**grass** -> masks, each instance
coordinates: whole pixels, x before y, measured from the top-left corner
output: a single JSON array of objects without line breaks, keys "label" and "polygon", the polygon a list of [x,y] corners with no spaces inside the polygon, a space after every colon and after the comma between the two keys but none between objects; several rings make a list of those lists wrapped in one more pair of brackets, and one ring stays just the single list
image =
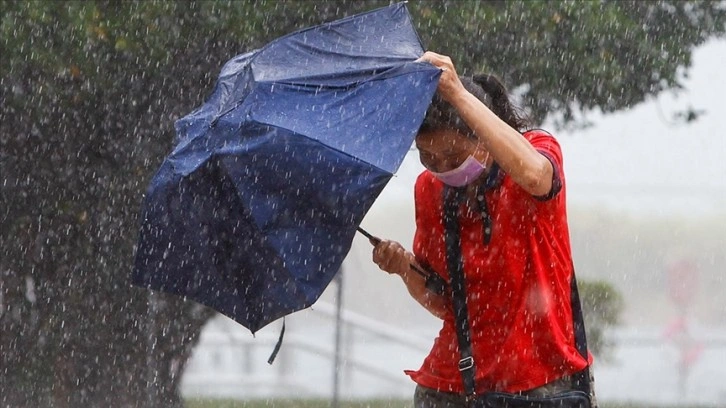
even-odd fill
[{"label": "grass", "polygon": [[[185,402],[185,408],[329,408],[331,405],[331,401],[326,399],[280,399],[258,400],[202,399],[187,399]],[[409,400],[362,400],[358,401],[341,401],[338,408],[411,408],[413,403]],[[645,404],[625,403],[607,404],[609,403],[600,403],[600,408],[664,408],[666,407]],[[682,406],[673,404],[671,408],[709,408],[705,406]]]},{"label": "grass", "polygon": [[[185,408],[294,408],[327,408],[331,406],[331,401],[319,399],[294,399],[245,400],[208,399],[190,399],[185,401]],[[408,401],[394,400],[362,400],[360,401],[340,401],[340,408],[410,408],[412,404]]]}]

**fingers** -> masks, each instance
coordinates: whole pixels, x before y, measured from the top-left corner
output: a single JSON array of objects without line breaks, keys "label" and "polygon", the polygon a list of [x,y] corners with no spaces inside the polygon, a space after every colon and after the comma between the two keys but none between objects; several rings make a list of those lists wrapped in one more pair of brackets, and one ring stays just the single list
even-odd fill
[{"label": "fingers", "polygon": [[459,78],[453,63],[450,57],[429,51],[427,51],[416,61],[423,62],[428,62],[441,70],[442,72],[440,76],[437,90],[443,99],[449,101],[453,100],[458,95],[465,90]]},{"label": "fingers", "polygon": [[416,60],[416,62],[428,62],[435,66],[443,71],[454,71],[453,63],[450,57],[432,52],[427,50],[421,57]]},{"label": "fingers", "polygon": [[398,242],[386,240],[381,240],[375,247],[373,251],[373,262],[377,264],[379,268],[389,273],[401,274],[403,268],[408,267],[408,258],[405,250]]}]

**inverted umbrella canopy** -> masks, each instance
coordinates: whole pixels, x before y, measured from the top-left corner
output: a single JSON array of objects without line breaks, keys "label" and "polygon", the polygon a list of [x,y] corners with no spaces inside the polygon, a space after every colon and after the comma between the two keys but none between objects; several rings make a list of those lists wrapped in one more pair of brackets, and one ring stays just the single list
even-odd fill
[{"label": "inverted umbrella canopy", "polygon": [[426,63],[414,62],[424,52],[404,4],[395,5],[303,30],[275,40],[262,48],[233,58],[224,65],[213,93],[203,106],[176,122],[177,144],[152,180],[146,194],[132,283],[189,298],[223,313],[254,332],[278,318],[313,305],[330,282],[350,250],[356,228],[401,162],[411,145],[437,86],[440,70]]}]

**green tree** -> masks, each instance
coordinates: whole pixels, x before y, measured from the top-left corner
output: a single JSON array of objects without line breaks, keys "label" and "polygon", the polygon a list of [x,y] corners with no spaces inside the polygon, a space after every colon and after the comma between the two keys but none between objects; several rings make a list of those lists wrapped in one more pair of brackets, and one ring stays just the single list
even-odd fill
[{"label": "green tree", "polygon": [[613,341],[606,336],[606,331],[620,322],[620,317],[624,304],[623,298],[614,286],[603,280],[596,280],[592,281],[582,281],[578,283],[586,329],[587,346],[590,352],[606,360],[611,359],[614,345]]},{"label": "green tree", "polygon": [[[179,406],[178,383],[187,357],[211,311],[173,296],[155,295],[152,303],[147,291],[131,288],[128,283],[137,231],[139,207],[145,186],[171,146],[173,121],[202,103],[223,63],[231,57],[295,29],[387,4],[379,1],[234,1],[169,2],[59,1],[1,1],[0,6],[0,331],[0,403],[11,406]],[[616,1],[509,2],[419,1],[408,5],[424,41],[432,50],[451,55],[462,73],[485,70],[497,73],[522,96],[525,107],[540,121],[548,115],[561,115],[562,124],[573,123],[579,110],[599,109],[608,112],[625,109],[665,90],[679,88],[679,73],[689,66],[692,49],[712,36],[723,36],[725,12],[721,2],[675,1],[658,2]]]}]

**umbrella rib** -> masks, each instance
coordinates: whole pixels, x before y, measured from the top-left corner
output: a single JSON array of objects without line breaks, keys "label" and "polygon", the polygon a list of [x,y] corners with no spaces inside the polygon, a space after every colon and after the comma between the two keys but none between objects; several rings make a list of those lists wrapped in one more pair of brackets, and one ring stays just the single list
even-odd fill
[{"label": "umbrella rib", "polygon": [[[347,85],[338,86],[332,85],[311,85],[300,82],[296,82],[292,79],[270,80],[259,80],[258,83],[271,84],[279,84],[295,86],[303,88],[328,89],[335,90],[352,88],[367,83],[386,80],[428,70],[442,71],[431,64],[427,62],[406,59],[394,64],[383,66],[377,69],[369,69],[372,71],[382,70],[364,81],[360,81]],[[420,67],[420,69],[404,72],[398,72],[384,77],[384,75],[389,74],[392,69],[403,67],[405,64],[412,64]],[[316,78],[316,76],[305,77],[305,79]]]}]

